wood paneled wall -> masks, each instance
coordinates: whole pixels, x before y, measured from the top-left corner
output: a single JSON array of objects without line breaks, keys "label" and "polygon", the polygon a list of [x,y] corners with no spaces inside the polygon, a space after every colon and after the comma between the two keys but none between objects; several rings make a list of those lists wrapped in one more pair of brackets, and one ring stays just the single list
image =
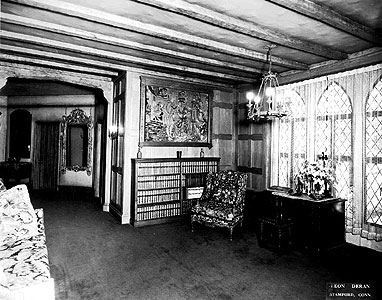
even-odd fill
[{"label": "wood paneled wall", "polygon": [[265,122],[257,123],[247,120],[247,107],[246,92],[251,88],[243,87],[238,90],[238,111],[237,126],[238,130],[237,143],[237,169],[240,171],[247,172],[249,175],[248,189],[263,190],[268,186],[270,170],[270,124]]},{"label": "wood paneled wall", "polygon": [[232,169],[236,170],[237,166],[236,161],[236,139],[237,135],[236,120],[236,93],[232,91],[228,92],[219,90],[214,90],[213,108],[212,137],[213,148],[209,151],[212,151],[212,156],[217,156],[221,157],[220,166],[221,170]]},{"label": "wood paneled wall", "polygon": [[[236,90],[232,88],[216,87],[208,84],[209,88],[213,89],[212,112],[213,116],[212,125],[212,148],[203,147],[206,157],[221,157],[220,163],[221,169],[237,169],[236,159],[237,155],[236,151],[237,129],[236,111],[237,103]],[[127,72],[126,89],[126,122],[125,135],[124,184],[124,199],[123,210],[121,218],[123,223],[129,222],[130,214],[131,190],[131,159],[137,157],[139,138],[140,106],[140,76],[147,76],[147,73],[131,72]],[[199,157],[201,149],[200,147],[172,147],[165,146],[161,147],[142,147],[142,158],[161,158],[176,157],[176,151],[182,151],[182,157]],[[167,81],[172,79],[166,76]],[[180,79],[173,79],[178,81]],[[159,75],[154,77],[160,77]]]}]

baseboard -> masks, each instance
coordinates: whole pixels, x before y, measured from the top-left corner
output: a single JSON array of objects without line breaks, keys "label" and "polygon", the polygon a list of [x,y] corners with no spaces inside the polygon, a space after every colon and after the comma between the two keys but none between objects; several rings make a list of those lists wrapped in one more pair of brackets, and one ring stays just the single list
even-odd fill
[{"label": "baseboard", "polygon": [[84,200],[95,201],[94,195],[94,191],[93,189],[89,187],[75,186],[58,186],[58,191],[65,194],[72,200]]},{"label": "baseboard", "polygon": [[114,207],[112,203],[110,203],[109,208],[109,213],[114,217],[122,224],[130,224],[130,216],[128,215],[121,214],[120,210],[118,208]]}]

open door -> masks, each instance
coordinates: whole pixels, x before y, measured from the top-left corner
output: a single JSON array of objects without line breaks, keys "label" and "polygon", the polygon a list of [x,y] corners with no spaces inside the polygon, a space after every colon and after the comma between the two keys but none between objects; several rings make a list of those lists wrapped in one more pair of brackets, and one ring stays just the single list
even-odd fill
[{"label": "open door", "polygon": [[106,163],[110,158],[106,156],[107,132],[107,118],[108,102],[104,97],[102,92],[96,96],[96,105],[95,114],[96,118],[95,131],[94,147],[95,153],[93,168],[94,174],[94,195],[97,200],[98,198],[100,205],[104,204],[105,196],[105,181]]},{"label": "open door", "polygon": [[126,75],[125,73],[114,81],[114,85],[112,126],[110,134],[110,138],[112,139],[111,164],[111,191],[110,204],[111,212],[120,217],[122,216],[123,208],[123,178],[124,156],[124,136],[125,114],[125,101],[126,79]]}]

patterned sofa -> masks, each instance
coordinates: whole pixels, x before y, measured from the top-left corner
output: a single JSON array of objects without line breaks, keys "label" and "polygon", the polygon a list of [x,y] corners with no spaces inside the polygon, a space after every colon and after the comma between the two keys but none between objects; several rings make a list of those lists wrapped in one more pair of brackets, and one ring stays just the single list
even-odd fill
[{"label": "patterned sofa", "polygon": [[244,201],[247,182],[247,174],[230,170],[223,171],[207,173],[206,186],[201,197],[195,205],[191,209],[191,221],[192,231],[194,231],[194,221],[211,227],[224,227],[229,229],[230,233],[230,239],[232,242],[232,235],[234,227],[239,224],[242,226],[244,207]]},{"label": "patterned sofa", "polygon": [[18,185],[10,189],[6,190],[0,181],[0,299],[5,300],[50,300],[54,299],[54,280],[50,277],[50,273],[44,226],[43,209],[34,209],[30,201],[28,190],[25,185]]}]

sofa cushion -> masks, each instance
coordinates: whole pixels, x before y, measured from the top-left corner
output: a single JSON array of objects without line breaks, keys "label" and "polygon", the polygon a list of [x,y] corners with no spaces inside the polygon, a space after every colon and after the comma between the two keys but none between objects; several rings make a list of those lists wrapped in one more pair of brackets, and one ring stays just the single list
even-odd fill
[{"label": "sofa cushion", "polygon": [[43,213],[42,209],[36,209],[35,213],[37,220],[39,230],[37,235],[22,239],[17,240],[12,247],[7,248],[0,251],[0,270],[3,270],[4,277],[2,282],[0,282],[0,287],[8,288],[13,290],[22,288],[34,284],[44,282],[50,278],[50,274],[48,256],[44,228]]},{"label": "sofa cushion", "polygon": [[5,192],[7,190],[5,185],[4,184],[3,180],[2,179],[1,177],[0,180],[0,193]]},{"label": "sofa cushion", "polygon": [[12,246],[17,240],[34,236],[38,233],[37,218],[30,200],[28,191],[26,185],[19,185],[0,193],[0,250]]}]

